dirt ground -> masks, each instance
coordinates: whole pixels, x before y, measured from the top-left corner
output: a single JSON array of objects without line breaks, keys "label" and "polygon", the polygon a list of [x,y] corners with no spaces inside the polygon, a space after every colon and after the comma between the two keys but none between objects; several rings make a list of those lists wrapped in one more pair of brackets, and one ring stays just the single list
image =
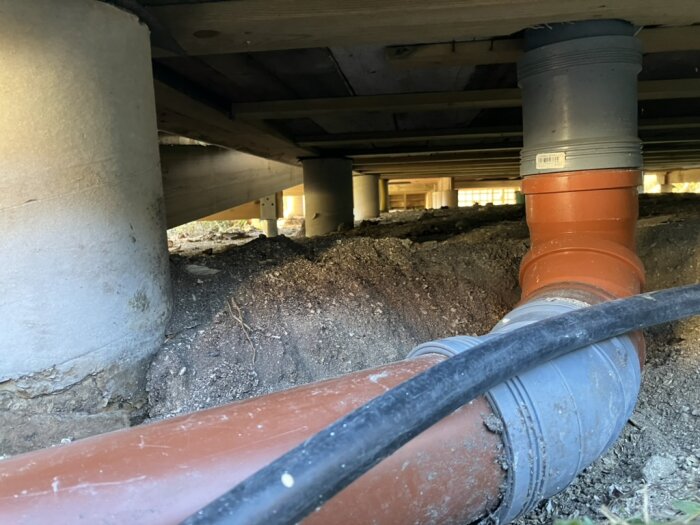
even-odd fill
[{"label": "dirt ground", "polygon": [[[175,307],[165,344],[151,365],[148,384],[151,419],[158,419],[253,396],[401,359],[417,344],[437,337],[486,333],[518,300],[517,268],[529,245],[522,207],[506,206],[387,214],[380,222],[366,222],[351,232],[309,240],[299,237],[257,238],[241,246],[241,236],[230,232],[213,237],[173,239],[171,256]],[[600,520],[599,508],[604,505],[624,517],[641,513],[646,490],[652,515],[663,519],[673,515],[672,502],[679,499],[700,499],[700,320],[696,319],[650,330],[647,334],[648,354],[643,390],[635,413],[617,444],[563,493],[546,502],[519,523],[528,525],[584,515]],[[700,196],[642,196],[638,233],[639,253],[646,266],[648,291],[700,281]],[[284,233],[295,234],[293,223]]]}]

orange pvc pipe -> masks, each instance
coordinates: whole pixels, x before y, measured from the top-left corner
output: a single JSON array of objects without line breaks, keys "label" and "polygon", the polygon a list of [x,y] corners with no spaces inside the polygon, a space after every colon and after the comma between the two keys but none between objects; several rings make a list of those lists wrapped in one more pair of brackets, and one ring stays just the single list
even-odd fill
[{"label": "orange pvc pipe", "polygon": [[[0,522],[16,525],[53,523],[126,524],[171,524],[180,522],[236,484],[331,423],[394,386],[440,362],[444,357],[430,355],[184,416],[90,438],[70,444],[22,455],[0,462]],[[488,430],[485,421],[495,417],[483,396],[463,407],[411,441],[345,489],[303,522],[310,524],[342,524],[469,523],[497,506],[505,473],[500,466],[501,436]]]},{"label": "orange pvc pipe", "polygon": [[529,176],[524,179],[523,190],[526,200],[526,215],[531,237],[531,249],[522,261],[520,275],[523,301],[555,289],[589,289],[607,298],[625,297],[639,293],[644,283],[644,267],[635,253],[635,227],[638,214],[637,187],[641,182],[641,172],[637,170],[601,169]]}]

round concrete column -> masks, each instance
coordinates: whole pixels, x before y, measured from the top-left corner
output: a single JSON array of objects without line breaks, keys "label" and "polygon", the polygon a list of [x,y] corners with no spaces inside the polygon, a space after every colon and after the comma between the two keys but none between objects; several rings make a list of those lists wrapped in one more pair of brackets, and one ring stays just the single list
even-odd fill
[{"label": "round concrete column", "polygon": [[390,182],[386,179],[380,179],[378,185],[379,183],[379,209],[380,213],[384,213],[389,211],[390,207],[390,200],[388,182]]},{"label": "round concrete column", "polygon": [[433,208],[438,209],[445,207],[452,208],[458,207],[458,190],[440,190],[432,192],[432,198]]},{"label": "round concrete column", "polygon": [[[144,360],[160,346],[170,309],[168,265],[148,29],[135,16],[107,4],[91,0],[33,0],[29,2],[1,0],[0,84],[4,101],[0,117],[0,291],[0,383],[4,383],[0,403],[10,402],[15,410],[29,397],[69,388],[66,403],[85,411],[105,407],[111,400],[132,398],[145,374]],[[57,409],[60,403],[48,400],[46,405]]]},{"label": "round concrete column", "polygon": [[353,195],[355,210],[355,220],[361,220],[370,219],[379,217],[380,211],[379,176],[372,174],[362,174],[353,177]]},{"label": "round concrete column", "polygon": [[305,201],[305,229],[307,237],[324,234],[353,227],[353,199],[352,160],[343,158],[313,158],[303,160],[303,170]]}]

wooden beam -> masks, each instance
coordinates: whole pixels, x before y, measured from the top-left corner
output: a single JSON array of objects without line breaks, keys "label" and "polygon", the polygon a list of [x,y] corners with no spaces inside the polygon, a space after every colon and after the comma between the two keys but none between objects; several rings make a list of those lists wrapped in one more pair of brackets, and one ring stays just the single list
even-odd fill
[{"label": "wooden beam", "polygon": [[407,45],[397,46],[388,46],[385,51],[386,59],[391,66],[400,69],[413,69],[431,67],[448,67],[469,65],[515,63],[522,54],[522,38],[505,38],[473,41]]},{"label": "wooden beam", "polygon": [[[234,104],[231,111],[237,120],[252,120],[310,118],[325,115],[362,112],[416,112],[437,110],[521,107],[521,94],[518,88],[508,89],[475,90],[452,92],[436,92],[361,96],[289,100]],[[639,101],[671,99],[700,98],[700,78],[647,81],[639,82]]]},{"label": "wooden beam", "polygon": [[[299,138],[296,142],[300,147],[309,148],[330,148],[339,149],[343,147],[362,145],[367,146],[375,146],[387,144],[403,144],[419,142],[464,141],[492,139],[506,139],[522,137],[522,128],[508,127],[494,127],[492,128],[465,128],[406,130],[328,134]],[[639,124],[639,129],[641,137],[650,136],[656,131],[674,131],[700,129],[700,117],[684,117],[682,118],[654,119],[641,120]]]},{"label": "wooden beam", "polygon": [[520,89],[509,89],[477,90],[465,91],[378,95],[290,100],[234,104],[232,110],[236,119],[251,120],[305,118],[326,115],[359,112],[396,112],[425,111],[451,109],[469,109],[519,107],[521,103]]},{"label": "wooden beam", "polygon": [[296,141],[300,147],[315,148],[319,147],[328,148],[337,148],[343,146],[370,144],[375,145],[389,143],[393,144],[419,142],[439,140],[473,140],[515,138],[522,137],[522,128],[494,128],[479,129],[460,128],[427,130],[406,130],[334,134],[306,137]]},{"label": "wooden beam", "polygon": [[[496,39],[396,46],[388,46],[385,51],[386,60],[394,67],[401,69],[407,69],[431,67],[450,67],[466,65],[515,63],[522,54],[522,38],[501,38]],[[685,27],[666,27],[643,29],[638,35],[645,53],[652,53],[696,50],[700,49],[700,26],[687,26]]]},{"label": "wooden beam", "polygon": [[158,122],[158,129],[193,139],[292,164],[298,164],[298,158],[313,155],[312,151],[297,146],[288,139],[261,123],[253,124],[234,120],[224,113],[186,95],[161,81],[154,80]]},{"label": "wooden beam", "polygon": [[479,0],[434,0],[428,1],[404,0],[266,0],[222,0],[214,2],[193,2],[148,7],[150,11],[189,55],[197,55],[372,44],[409,44],[425,42],[445,42],[510,35],[527,27],[539,24],[594,19],[626,19],[637,25],[660,25],[679,26],[700,20],[700,4],[695,0],[617,0],[613,2],[594,2],[590,0]]}]

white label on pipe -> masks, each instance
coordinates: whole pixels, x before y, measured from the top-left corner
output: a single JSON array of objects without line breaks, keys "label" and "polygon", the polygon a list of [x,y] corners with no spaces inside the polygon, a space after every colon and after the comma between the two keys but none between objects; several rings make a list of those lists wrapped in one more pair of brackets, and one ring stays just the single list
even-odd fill
[{"label": "white label on pipe", "polygon": [[536,155],[536,169],[560,169],[565,167],[566,159],[566,152],[552,152],[550,153],[541,153]]}]

